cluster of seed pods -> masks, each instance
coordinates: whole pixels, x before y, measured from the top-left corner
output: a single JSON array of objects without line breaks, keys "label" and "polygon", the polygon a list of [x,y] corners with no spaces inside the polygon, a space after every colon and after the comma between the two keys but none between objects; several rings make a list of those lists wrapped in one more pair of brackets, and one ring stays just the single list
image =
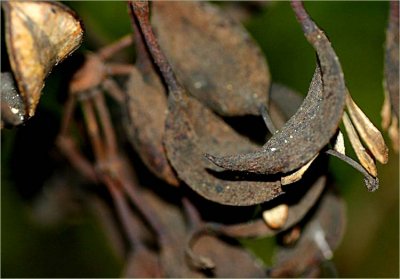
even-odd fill
[{"label": "cluster of seed pods", "polygon": [[[158,194],[138,184],[134,176],[126,175],[129,164],[113,143],[116,168],[102,173],[99,179],[107,184],[111,198],[131,247],[123,275],[129,277],[251,277],[314,276],[320,272],[320,263],[331,258],[343,235],[345,220],[343,201],[335,194],[327,177],[327,154],[338,157],[362,173],[368,190],[373,191],[379,187],[375,162],[387,163],[388,150],[379,132],[352,99],[347,89],[340,61],[326,35],[310,17],[300,1],[292,1],[292,8],[308,42],[317,53],[316,66],[305,98],[285,86],[272,82],[267,62],[260,49],[239,21],[207,2],[153,2],[131,1],[129,6],[134,35],[136,62],[130,69],[124,100],[119,100],[127,117],[123,119],[124,129],[133,148],[146,166],[163,184],[171,185],[176,196],[174,201],[166,201]],[[19,65],[27,57],[17,57],[18,38],[6,37],[17,84],[6,73],[1,76],[7,86],[1,89],[11,113],[1,118],[17,125],[34,114],[45,79],[50,69],[78,46],[83,33],[79,21],[70,21],[76,15],[61,4],[52,6],[52,13],[66,12],[71,31],[77,33],[72,41],[55,43],[59,47],[42,57],[32,49],[30,55],[41,61],[37,70],[23,71]],[[388,100],[383,111],[386,116],[385,128],[392,120],[391,137],[395,140],[398,114],[395,103],[398,93],[398,41],[394,27],[398,18],[398,4],[393,4],[389,27],[385,68]],[[238,243],[237,238],[254,238],[278,235],[283,243],[275,254],[273,267],[267,269]],[[250,220],[237,220],[226,223],[206,217],[204,205],[216,207],[220,215],[258,207],[259,213]],[[266,125],[263,145],[235,129],[235,121],[249,121],[243,125],[251,127],[255,118],[261,118]],[[345,155],[343,134],[338,128],[342,120],[360,164]],[[89,87],[106,86],[102,76],[87,88],[76,80],[83,80],[78,72],[72,86],[70,92],[91,91]],[[4,4],[9,27],[14,17],[18,17],[20,1]],[[21,29],[35,40],[42,42],[34,30]],[[106,135],[105,143],[115,141],[115,135]],[[94,54],[89,62],[102,66]],[[394,119],[388,116],[388,107],[394,111]],[[115,133],[109,122],[106,130]],[[99,103],[102,97],[95,96],[93,101]],[[131,211],[127,199],[137,210]],[[232,266],[232,262],[241,262],[240,266]],[[15,121],[15,109],[20,113]],[[88,176],[97,177],[94,170]],[[108,80],[109,88],[116,85]]]}]

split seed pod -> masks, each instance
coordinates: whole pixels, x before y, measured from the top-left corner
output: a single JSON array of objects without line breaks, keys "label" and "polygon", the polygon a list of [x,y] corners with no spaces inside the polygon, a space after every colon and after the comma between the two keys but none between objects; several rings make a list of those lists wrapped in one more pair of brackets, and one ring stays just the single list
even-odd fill
[{"label": "split seed pod", "polygon": [[83,28],[80,21],[72,10],[60,3],[55,2],[35,1],[31,2],[23,1],[6,1],[2,3],[5,12],[6,36],[6,43],[11,66],[21,95],[24,101],[26,109],[26,117],[32,117],[35,113],[36,107],[39,101],[46,76],[51,72],[52,68],[73,52],[81,43],[83,36]]},{"label": "split seed pod", "polygon": [[319,62],[307,96],[299,110],[285,125],[282,129],[270,138],[260,151],[250,153],[221,157],[206,155],[213,163],[228,170],[250,172],[264,174],[286,173],[301,167],[311,160],[323,147],[327,145],[336,132],[341,119],[345,104],[346,88],[340,63],[327,37],[310,18],[299,1],[292,4],[307,39],[317,52]]}]

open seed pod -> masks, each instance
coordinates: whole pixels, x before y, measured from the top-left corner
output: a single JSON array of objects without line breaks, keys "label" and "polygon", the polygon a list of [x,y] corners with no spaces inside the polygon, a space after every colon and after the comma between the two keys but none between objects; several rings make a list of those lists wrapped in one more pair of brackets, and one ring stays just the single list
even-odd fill
[{"label": "open seed pod", "polygon": [[58,2],[34,1],[5,1],[1,3],[4,9],[5,15],[5,21],[6,43],[11,66],[21,95],[25,104],[27,117],[31,117],[35,114],[35,110],[40,98],[46,76],[51,72],[52,68],[73,52],[81,43],[83,36],[83,28],[76,14],[66,6]]},{"label": "open seed pod", "polygon": [[302,105],[281,130],[274,134],[266,143],[261,150],[252,153],[233,155],[222,157],[207,155],[210,160],[217,165],[231,171],[241,171],[265,174],[286,173],[298,169],[307,163],[319,153],[323,147],[327,145],[336,132],[344,110],[346,97],[346,88],[340,63],[327,37],[310,18],[299,2],[293,2],[293,6],[297,7],[297,16],[307,39],[317,52],[318,64],[308,93]]},{"label": "open seed pod", "polygon": [[165,2],[156,0],[152,5],[152,23],[155,29],[156,36],[179,81],[187,88],[188,92],[217,113],[227,116],[236,116],[248,114],[259,115],[260,106],[266,106],[268,101],[268,91],[270,83],[270,76],[266,60],[259,48],[242,25],[215,6],[206,2],[184,1]]}]

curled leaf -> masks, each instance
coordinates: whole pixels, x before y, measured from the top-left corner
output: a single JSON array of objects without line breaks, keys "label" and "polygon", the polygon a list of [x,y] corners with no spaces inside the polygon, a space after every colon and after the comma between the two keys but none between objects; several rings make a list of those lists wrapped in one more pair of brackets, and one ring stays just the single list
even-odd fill
[{"label": "curled leaf", "polygon": [[248,114],[259,115],[260,105],[267,105],[270,80],[269,70],[261,51],[241,24],[224,13],[217,7],[206,2],[184,1],[175,1],[171,2],[155,1],[152,5],[152,21],[157,38],[179,81],[187,88],[188,92],[213,110],[222,115],[235,116]]},{"label": "curled leaf", "polygon": [[360,136],[376,159],[383,164],[386,164],[388,160],[388,149],[385,143],[382,135],[379,131],[351,98],[350,94],[347,94],[346,103],[347,108],[350,116]]},{"label": "curled leaf", "polygon": [[69,55],[80,45],[83,35],[83,29],[81,23],[74,12],[64,5],[57,2],[33,1],[6,1],[2,3],[5,12],[6,36],[6,43],[11,66],[17,82],[19,90],[23,98],[27,110],[26,115],[30,117],[34,115],[36,107],[39,101],[46,76],[50,73],[51,69]]}]

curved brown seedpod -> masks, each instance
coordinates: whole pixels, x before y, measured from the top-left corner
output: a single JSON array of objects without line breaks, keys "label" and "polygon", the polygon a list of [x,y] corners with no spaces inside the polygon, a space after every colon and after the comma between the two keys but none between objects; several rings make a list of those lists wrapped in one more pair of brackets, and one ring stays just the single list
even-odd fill
[{"label": "curved brown seedpod", "polygon": [[333,191],[330,191],[325,194],[314,215],[310,221],[305,227],[300,238],[295,244],[288,247],[281,247],[277,252],[275,256],[275,262],[269,274],[272,277],[309,277],[313,274],[319,278],[320,267],[321,263],[332,258],[333,252],[338,246],[344,234],[345,224],[346,220],[345,215],[345,205],[343,200],[333,193]]},{"label": "curved brown seedpod", "polygon": [[341,67],[337,57],[327,37],[310,18],[299,1],[292,4],[307,39],[317,52],[319,60],[307,97],[295,115],[286,123],[282,129],[270,138],[260,151],[252,153],[219,157],[206,154],[207,158],[217,165],[228,170],[251,172],[265,174],[286,173],[295,170],[308,162],[326,145],[335,134],[343,113],[345,102],[346,90]]},{"label": "curved brown seedpod", "polygon": [[128,120],[125,126],[130,142],[145,164],[156,176],[164,180],[171,185],[178,186],[179,182],[167,159],[163,143],[163,139],[165,123],[168,108],[165,89],[151,62],[142,38],[138,30],[135,25],[135,37],[137,57],[136,66],[132,70],[127,86],[127,108]]},{"label": "curved brown seedpod", "polygon": [[260,106],[267,106],[270,75],[266,61],[260,50],[248,33],[241,25],[241,23],[231,18],[215,6],[205,2],[185,1],[174,1],[170,2],[156,1],[152,3],[152,23],[154,27],[156,36],[179,81],[185,86],[190,94],[221,115],[230,116],[235,116],[248,114],[259,115]]},{"label": "curved brown seedpod", "polygon": [[191,188],[207,199],[224,204],[237,205],[250,205],[260,203],[274,198],[282,193],[279,179],[273,178],[254,179],[254,177],[245,177],[223,172],[203,157],[204,150],[211,150],[221,155],[231,153],[236,151],[247,152],[254,150],[257,146],[244,137],[239,135],[220,118],[194,98],[190,97],[176,79],[168,62],[160,50],[148,21],[148,8],[145,2],[130,2],[136,19],[139,24],[147,45],[168,86],[169,92],[168,104],[169,108],[165,129],[164,142],[169,160],[178,174],[179,178],[186,182]]},{"label": "curved brown seedpod", "polygon": [[155,74],[145,76],[139,69],[134,68],[130,76],[127,87],[127,107],[129,118],[127,125],[124,126],[127,132],[131,143],[147,167],[156,175],[171,185],[178,186],[179,183],[167,159],[163,143],[163,139],[166,115],[167,115],[167,99],[165,95],[165,90]]},{"label": "curved brown seedpod", "polygon": [[40,98],[46,76],[50,73],[51,69],[66,57],[72,53],[81,43],[83,35],[83,29],[81,23],[74,12],[62,4],[55,2],[35,1],[31,2],[23,1],[6,1],[2,3],[5,12],[6,36],[6,43],[11,66],[17,82],[19,90],[23,98],[27,110],[26,114],[29,118],[35,114],[35,110]]},{"label": "curved brown seedpod", "polygon": [[[278,229],[272,228],[266,225],[264,220],[262,218],[247,223],[231,225],[224,225],[211,223],[206,225],[206,230],[218,234],[226,235],[232,237],[246,238],[265,237],[272,236],[291,227],[300,221],[317,201],[326,185],[326,176],[322,176],[314,181],[312,185],[298,200],[298,202],[289,202],[291,197],[298,196],[298,192],[292,194],[286,193],[277,199],[282,198],[283,202],[287,202],[289,204],[287,220],[283,226]],[[291,185],[290,187],[304,186],[299,181],[300,185]],[[284,199],[287,194],[290,199]]]}]

